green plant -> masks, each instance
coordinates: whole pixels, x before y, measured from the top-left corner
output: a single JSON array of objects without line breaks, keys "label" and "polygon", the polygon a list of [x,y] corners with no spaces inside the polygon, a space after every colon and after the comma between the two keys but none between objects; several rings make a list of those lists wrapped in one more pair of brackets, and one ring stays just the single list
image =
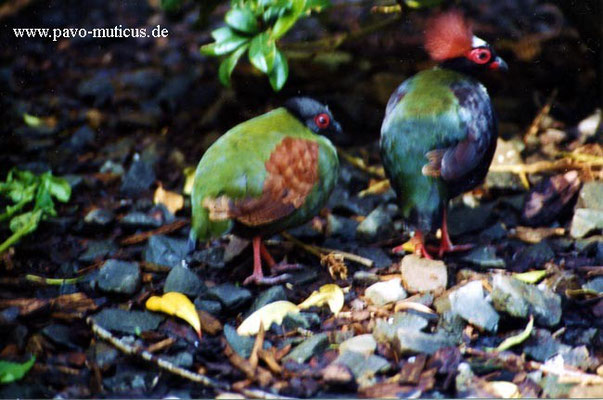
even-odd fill
[{"label": "green plant", "polygon": [[231,8],[225,15],[226,26],[217,29],[212,32],[214,42],[201,47],[201,52],[206,55],[220,57],[224,57],[219,68],[219,79],[224,85],[229,86],[231,74],[241,57],[247,52],[250,63],[256,68],[268,76],[272,88],[276,91],[280,90],[287,80],[289,71],[286,57],[277,47],[277,41],[285,35],[299,19],[308,15],[313,11],[319,11],[331,5],[329,0],[231,0]]},{"label": "green plant", "polygon": [[0,384],[7,384],[21,379],[24,377],[34,364],[36,359],[34,355],[29,360],[23,363],[19,363],[0,360]]},{"label": "green plant", "polygon": [[[0,182],[0,194],[14,204],[6,206],[4,213],[0,214],[0,223],[10,219],[9,226],[12,233],[0,246],[0,254],[17,242],[24,236],[36,230],[41,220],[51,216],[56,216],[53,198],[66,203],[71,195],[71,187],[65,179],[53,176],[50,171],[37,176],[29,171],[23,171],[13,168],[8,174],[5,182]],[[30,203],[34,203],[29,211],[24,211]]]}]

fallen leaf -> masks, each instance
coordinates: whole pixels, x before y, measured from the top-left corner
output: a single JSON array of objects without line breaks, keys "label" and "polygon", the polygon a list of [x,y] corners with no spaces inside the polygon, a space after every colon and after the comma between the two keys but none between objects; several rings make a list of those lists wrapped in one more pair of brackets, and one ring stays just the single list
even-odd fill
[{"label": "fallen leaf", "polygon": [[320,287],[318,291],[314,291],[311,295],[298,306],[301,310],[307,308],[314,306],[321,306],[327,303],[332,313],[337,315],[342,308],[344,303],[344,294],[342,289],[338,286],[334,284],[327,284]]},{"label": "fallen leaf", "polygon": [[388,179],[380,180],[376,180],[372,179],[369,183],[369,187],[366,189],[359,192],[358,197],[364,197],[370,195],[377,195],[382,194],[386,192],[391,188],[390,183]]},{"label": "fallen leaf", "polygon": [[530,271],[522,273],[516,273],[512,275],[514,278],[526,283],[530,284],[534,284],[538,282],[544,278],[546,276],[547,272],[546,270],[533,270],[535,271]]},{"label": "fallen leaf", "polygon": [[177,193],[165,190],[160,183],[154,194],[154,204],[162,204],[173,214],[182,209],[184,205],[184,200],[183,196]]},{"label": "fallen leaf", "polygon": [[195,173],[195,167],[190,166],[185,168],[184,167],[183,173],[185,177],[185,181],[183,189],[183,194],[189,196],[191,195],[194,183]]},{"label": "fallen leaf", "polygon": [[18,363],[6,361],[0,361],[0,384],[5,384],[13,382],[19,380],[24,377],[34,364],[36,359],[34,355],[29,360],[24,363]]},{"label": "fallen leaf", "polygon": [[284,317],[291,313],[298,313],[299,309],[298,306],[288,301],[278,301],[268,304],[255,311],[244,320],[238,328],[237,331],[238,335],[247,336],[258,334],[260,327],[260,323],[267,331],[273,323],[281,324]]},{"label": "fallen leaf", "polygon": [[523,342],[529,337],[532,331],[534,321],[533,316],[530,316],[530,319],[525,329],[520,333],[516,335],[510,337],[504,340],[494,351],[501,352],[507,350],[510,348]]},{"label": "fallen leaf", "polygon": [[327,265],[330,275],[334,279],[340,279],[344,280],[347,279],[348,270],[344,262],[344,258],[342,254],[332,252],[322,256],[320,261],[321,265]]},{"label": "fallen leaf", "polygon": [[537,228],[533,228],[521,226],[516,227],[515,237],[527,243],[536,244],[549,237],[556,236],[563,236],[565,233],[565,229],[560,227],[554,228],[543,227]]},{"label": "fallen leaf", "polygon": [[201,325],[198,313],[193,304],[184,294],[176,292],[169,292],[161,296],[153,296],[148,299],[146,303],[146,308],[151,311],[161,312],[179,317],[189,323],[195,330],[201,338]]}]

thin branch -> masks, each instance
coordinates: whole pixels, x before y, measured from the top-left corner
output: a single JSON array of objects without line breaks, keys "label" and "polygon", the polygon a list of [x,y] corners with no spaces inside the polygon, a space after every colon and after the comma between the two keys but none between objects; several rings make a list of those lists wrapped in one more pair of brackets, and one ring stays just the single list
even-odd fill
[{"label": "thin branch", "polygon": [[367,267],[373,267],[374,263],[373,260],[350,253],[334,249],[327,248],[306,244],[295,238],[287,232],[284,232],[280,234],[287,240],[309,253],[314,255],[319,258],[327,254],[332,253],[341,255],[345,259],[354,262],[358,263]]},{"label": "thin branch", "polygon": [[141,233],[135,234],[125,238],[121,241],[121,245],[130,245],[139,243],[144,241],[155,235],[164,234],[170,233],[180,229],[185,226],[189,224],[188,220],[180,219],[182,220],[177,220],[169,224],[163,226],[159,228]]}]

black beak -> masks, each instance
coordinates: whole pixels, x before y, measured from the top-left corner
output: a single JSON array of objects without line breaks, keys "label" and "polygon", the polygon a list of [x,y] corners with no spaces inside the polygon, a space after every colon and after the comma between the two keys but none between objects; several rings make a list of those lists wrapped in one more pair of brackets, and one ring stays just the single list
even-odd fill
[{"label": "black beak", "polygon": [[343,132],[341,125],[337,121],[333,121],[329,134],[329,137],[334,144],[338,146],[343,146],[350,145],[351,141],[349,137]]},{"label": "black beak", "polygon": [[501,71],[506,71],[508,70],[508,66],[507,64],[501,57],[497,56],[490,64],[490,69]]}]

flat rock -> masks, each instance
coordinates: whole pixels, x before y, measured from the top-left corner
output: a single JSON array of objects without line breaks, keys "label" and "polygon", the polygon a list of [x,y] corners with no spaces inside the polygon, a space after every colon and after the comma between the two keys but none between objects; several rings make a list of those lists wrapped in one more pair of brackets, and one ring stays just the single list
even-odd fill
[{"label": "flat rock", "polygon": [[316,334],[309,338],[305,340],[293,349],[288,355],[283,358],[283,361],[294,361],[301,364],[308,360],[313,356],[322,353],[328,346],[329,342],[327,333],[319,333],[321,334]]},{"label": "flat rock", "polygon": [[468,283],[452,292],[448,296],[450,300],[451,310],[465,320],[480,329],[492,332],[496,332],[498,327],[499,316],[496,311],[492,306],[485,298],[481,281],[476,280]]},{"label": "flat rock", "polygon": [[456,207],[451,210],[449,214],[448,223],[450,234],[453,236],[463,235],[464,234],[481,230],[488,226],[489,220],[495,205],[495,203],[486,203],[473,208],[464,206],[460,207]]},{"label": "flat rock", "polygon": [[187,255],[188,247],[186,239],[178,239],[169,237],[162,235],[156,235],[149,238],[143,254],[143,256],[145,261],[151,263],[170,267],[181,266],[183,261]]},{"label": "flat rock", "polygon": [[156,175],[152,163],[140,159],[134,161],[126,173],[122,178],[122,183],[120,189],[121,194],[128,197],[136,197],[138,196],[150,188],[156,180]]},{"label": "flat rock", "polygon": [[254,336],[242,336],[238,334],[233,326],[226,324],[223,329],[224,335],[228,343],[234,351],[244,358],[248,358],[251,354],[255,340]]},{"label": "flat rock", "polygon": [[379,278],[377,274],[366,271],[360,270],[361,271],[356,271],[353,276],[353,280],[356,284],[365,286],[367,285],[371,285],[379,281]]},{"label": "flat rock", "polygon": [[352,351],[344,351],[334,360],[332,364],[345,366],[350,370],[360,388],[370,386],[375,383],[375,374],[386,372],[390,368],[390,364],[388,360],[382,357],[371,354],[367,355]]},{"label": "flat rock", "polygon": [[278,285],[265,290],[258,295],[255,299],[247,314],[248,315],[259,309],[264,306],[273,302],[283,300],[287,300],[287,298],[284,286]]},{"label": "flat rock", "polygon": [[72,327],[62,324],[52,324],[45,327],[41,330],[42,334],[54,343],[72,350],[78,350],[79,346],[75,342],[76,336]]},{"label": "flat rock", "polygon": [[198,298],[196,298],[194,303],[197,308],[205,311],[215,316],[219,316],[222,310],[222,306],[220,302],[219,301],[209,300],[205,300]]},{"label": "flat rock", "polygon": [[347,240],[351,240],[355,239],[356,234],[356,230],[359,224],[358,222],[350,218],[341,217],[333,214],[329,214],[327,218],[327,227],[326,232],[329,237],[339,238]]},{"label": "flat rock", "polygon": [[315,313],[301,312],[293,314],[289,314],[284,317],[282,325],[282,328],[286,330],[292,330],[300,328],[308,330],[315,326],[319,326],[321,322],[319,315]]},{"label": "flat rock", "polygon": [[390,267],[393,262],[392,260],[383,249],[376,247],[358,247],[353,250],[358,255],[369,259],[374,262],[374,267],[379,269],[386,268]]},{"label": "flat rock", "polygon": [[358,335],[346,340],[339,345],[339,353],[342,354],[346,352],[354,352],[359,353],[367,357],[371,355],[376,351],[377,343],[372,334],[364,334],[362,335]]},{"label": "flat rock", "polygon": [[359,240],[371,243],[388,237],[394,232],[393,222],[388,212],[381,205],[371,212],[358,226],[356,230],[356,235]]},{"label": "flat rock", "polygon": [[93,317],[96,323],[107,330],[116,331],[129,334],[138,334],[145,331],[153,331],[157,329],[159,325],[165,318],[161,315],[144,311],[131,311],[114,308],[105,308]]},{"label": "flat rock", "polygon": [[137,292],[141,284],[141,275],[138,263],[134,262],[128,262],[112,259],[106,261],[100,269],[97,279],[97,284],[100,289],[105,292],[110,293],[131,295]]},{"label": "flat rock", "polygon": [[603,182],[597,181],[592,181],[584,183],[579,193],[576,208],[583,208],[595,210],[603,211]]},{"label": "flat rock", "polygon": [[603,229],[603,210],[600,210],[581,208],[575,210],[570,229],[570,235],[575,238],[580,238],[598,230]]},{"label": "flat rock", "polygon": [[497,310],[518,318],[527,318],[530,314],[534,315],[535,319],[538,324],[551,327],[557,325],[560,321],[562,312],[560,296],[554,293],[548,289],[542,290],[533,285],[527,284],[509,276],[498,274],[493,276],[492,285],[493,289],[491,294],[493,305]]},{"label": "flat rock", "polygon": [[87,247],[85,252],[77,258],[80,262],[90,263],[95,262],[111,256],[117,252],[118,247],[114,241],[110,239],[105,240],[89,240],[85,243]]},{"label": "flat rock", "polygon": [[547,330],[543,329],[535,329],[524,345],[524,352],[534,360],[543,362],[552,357],[560,353],[566,353],[571,350],[571,347],[564,344],[552,337],[551,333]]},{"label": "flat rock", "polygon": [[481,246],[471,250],[467,255],[463,256],[462,260],[481,267],[486,268],[505,268],[505,262],[503,259],[496,257],[496,250],[494,246]]},{"label": "flat rock", "polygon": [[126,214],[119,222],[119,224],[127,228],[134,229],[150,229],[157,228],[163,225],[163,221],[161,219],[154,216],[148,215],[145,213],[136,211]]},{"label": "flat rock", "polygon": [[428,320],[414,313],[406,312],[398,312],[386,320],[382,319],[378,319],[372,333],[377,342],[382,343],[389,343],[393,342],[397,332],[399,329],[414,330],[420,331],[428,326]]},{"label": "flat rock", "polygon": [[523,272],[531,268],[537,268],[552,260],[555,256],[555,253],[545,240],[538,243],[524,247],[521,250],[514,254],[512,262],[510,266],[513,271]]},{"label": "flat rock", "polygon": [[226,310],[233,311],[243,306],[252,300],[252,295],[250,291],[244,288],[238,287],[230,283],[226,283],[209,288],[206,294],[207,298],[219,301]]},{"label": "flat rock", "polygon": [[92,210],[84,217],[84,221],[86,224],[101,228],[106,227],[112,224],[116,216],[111,211],[107,209],[100,208]]},{"label": "flat rock", "polygon": [[202,291],[207,289],[195,272],[185,267],[177,266],[170,270],[166,279],[164,287],[164,292],[178,292],[192,297],[196,297]]},{"label": "flat rock", "polygon": [[454,341],[443,334],[439,333],[435,334],[429,334],[413,329],[408,329],[400,328],[396,333],[393,344],[395,349],[399,354],[404,355],[421,353],[430,354],[435,353],[438,349],[454,345]]},{"label": "flat rock", "polygon": [[410,293],[420,293],[430,291],[442,291],[446,289],[447,282],[448,278],[446,265],[442,261],[436,260],[431,260],[419,257],[413,254],[404,257],[401,262],[400,269],[402,277],[402,282],[406,290]]},{"label": "flat rock", "polygon": [[[523,164],[521,153],[525,147],[524,143],[519,140],[514,140],[506,141],[499,138],[497,141],[497,147],[492,161],[492,165],[497,166]],[[485,186],[488,188],[510,190],[525,190],[525,189],[518,175],[508,172],[500,172],[490,171],[487,175],[485,181]]]},{"label": "flat rock", "polygon": [[365,291],[365,296],[373,305],[380,306],[390,303],[402,300],[408,296],[402,286],[400,278],[395,278],[390,280],[376,283],[368,287]]},{"label": "flat rock", "polygon": [[599,276],[597,277],[592,279],[587,282],[583,285],[583,289],[587,289],[592,290],[596,292],[601,293],[603,292],[603,276]]},{"label": "flat rock", "polygon": [[191,259],[197,262],[204,264],[213,269],[222,269],[225,265],[225,251],[224,247],[218,246],[220,247],[212,247],[198,251],[194,252],[191,257]]}]

